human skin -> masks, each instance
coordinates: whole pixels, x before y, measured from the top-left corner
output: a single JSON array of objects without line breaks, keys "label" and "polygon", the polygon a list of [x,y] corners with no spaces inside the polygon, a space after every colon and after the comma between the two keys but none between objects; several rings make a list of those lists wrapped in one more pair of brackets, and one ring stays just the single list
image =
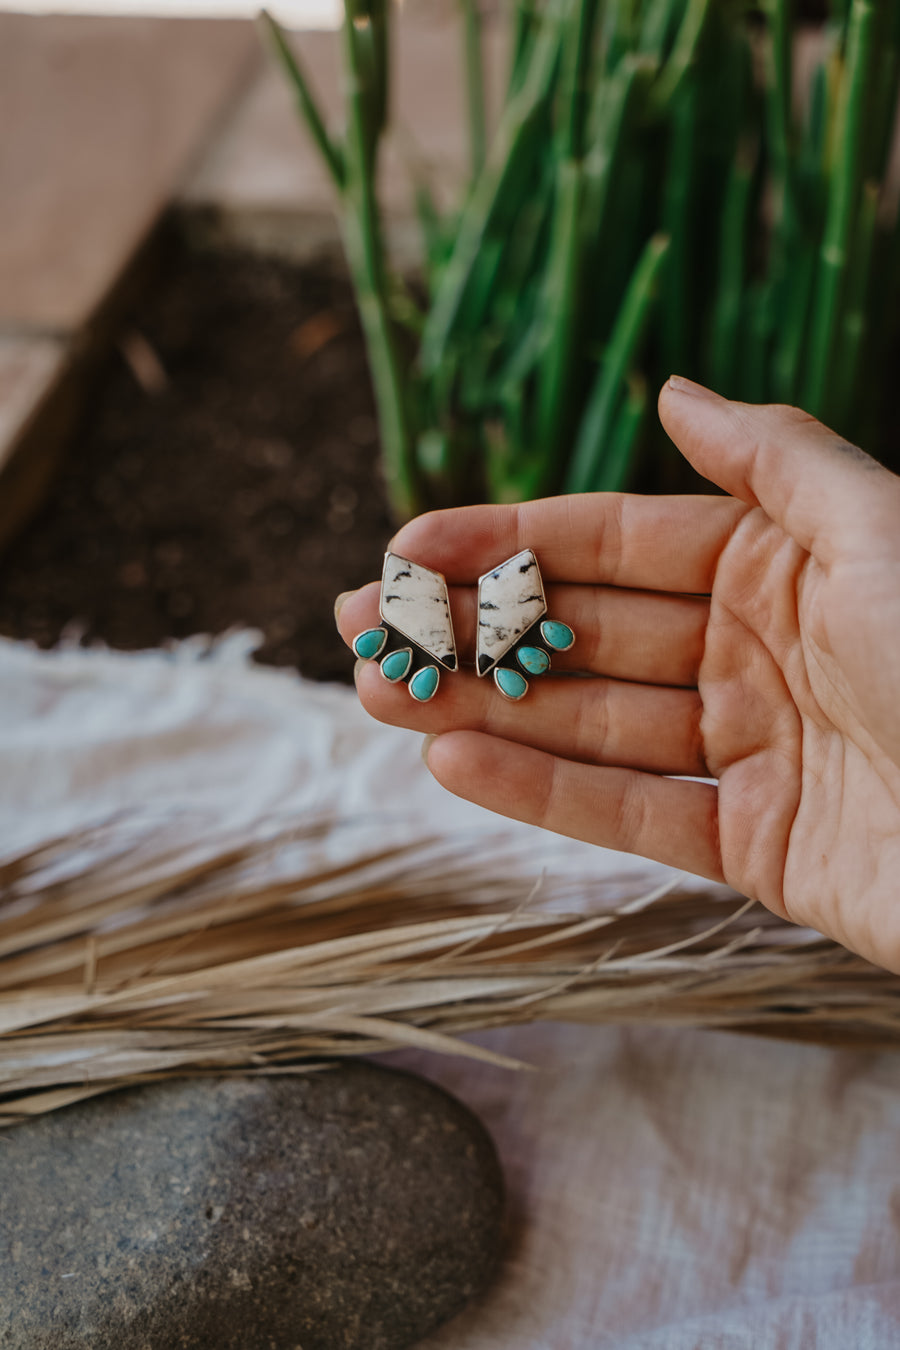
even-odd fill
[{"label": "human skin", "polygon": [[[427,766],[444,788],[494,811],[596,844],[639,854],[728,884],[793,921],[814,927],[876,963],[900,973],[900,480],[799,409],[733,403],[674,376],[661,391],[658,410],[665,429],[692,466],[729,496],[584,495],[429,513],[402,527],[391,548],[446,574],[462,660],[473,658],[476,577],[523,548],[533,548],[541,565],[550,616],[570,624],[578,637],[573,651],[553,658],[554,670],[589,672],[592,679],[534,681],[522,703],[509,703],[471,669],[443,678],[436,699],[422,706],[382,678],[372,662],[357,668],[358,697],[378,720],[431,733]],[[378,583],[341,598],[338,623],[345,641],[378,621]],[[714,783],[682,781],[674,775],[710,778]]]}]

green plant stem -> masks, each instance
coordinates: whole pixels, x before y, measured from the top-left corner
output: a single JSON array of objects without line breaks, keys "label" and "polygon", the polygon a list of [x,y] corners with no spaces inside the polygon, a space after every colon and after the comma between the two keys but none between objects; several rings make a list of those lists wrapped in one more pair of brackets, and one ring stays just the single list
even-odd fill
[{"label": "green plant stem", "polygon": [[[521,333],[506,362],[499,371],[496,380],[496,398],[506,407],[517,403],[521,407],[523,403],[522,389],[538,365],[543,348],[543,325],[539,314],[532,314],[531,322],[522,326]],[[526,442],[524,435],[517,439],[516,444],[524,450]],[[523,429],[525,425],[524,415],[517,418],[517,425]]]},{"label": "green plant stem", "polygon": [[548,492],[559,481],[562,446],[569,440],[575,424],[574,393],[580,368],[579,354],[583,339],[583,280],[586,240],[584,236],[584,199],[587,180],[583,158],[587,110],[587,77],[597,0],[573,0],[566,20],[559,86],[559,129],[555,139],[556,159],[555,205],[543,300],[545,346],[539,381],[534,448],[542,458],[543,472],[534,490]]},{"label": "green plant stem", "polygon": [[895,114],[898,102],[898,83],[900,79],[900,5],[883,5],[879,15],[884,25],[878,37],[882,52],[880,66],[872,93],[871,110],[874,133],[870,139],[871,156],[868,163],[863,168],[863,177],[877,179],[884,175],[887,158],[890,152],[896,125]]},{"label": "green plant stem", "polygon": [[345,168],[340,150],[334,144],[326,129],[310,84],[297,55],[293,50],[283,30],[267,11],[261,11],[260,19],[270,38],[277,58],[282,66],[294,91],[300,112],[311,136],[335,185],[339,190],[344,187]]},{"label": "green plant stem", "polygon": [[836,387],[832,401],[831,413],[835,430],[849,432],[852,421],[852,402],[857,383],[868,325],[869,309],[869,293],[877,225],[879,194],[877,184],[867,183],[863,189],[851,263],[847,278],[845,310],[838,359],[835,372]]},{"label": "green plant stem", "polygon": [[697,148],[697,83],[688,82],[673,101],[666,172],[661,213],[663,229],[671,241],[669,260],[661,287],[660,330],[662,361],[666,370],[690,372],[694,362],[691,339],[693,298],[696,294],[693,241],[695,229],[694,212],[696,196]]},{"label": "green plant stem", "polygon": [[464,59],[466,83],[470,152],[470,172],[472,183],[476,180],[484,167],[487,144],[481,23],[478,0],[460,0],[463,15],[464,37]]},{"label": "green plant stem", "polygon": [[544,492],[552,489],[558,454],[572,424],[572,390],[578,365],[578,344],[581,331],[580,314],[583,298],[581,291],[582,261],[580,236],[584,190],[584,172],[581,164],[567,159],[558,168],[557,208],[550,254],[547,267],[543,314],[544,357],[540,374],[537,410],[536,445],[544,464],[544,473],[536,491]]},{"label": "green plant stem", "polygon": [[648,322],[660,276],[667,256],[670,241],[664,236],[655,236],[649,240],[633,273],[612,332],[603,363],[588,399],[565,485],[568,492],[600,490],[604,480],[604,452],[623,383],[633,363]]},{"label": "green plant stem", "polygon": [[420,180],[415,183],[414,193],[416,210],[422,241],[424,268],[429,294],[433,292],[435,282],[447,255],[446,238],[441,219],[428,184]]},{"label": "green plant stem", "polygon": [[823,168],[829,121],[829,84],[825,65],[819,65],[814,72],[809,92],[805,125],[794,154],[794,235],[791,241],[792,251],[786,260],[783,281],[785,292],[772,361],[770,398],[792,404],[803,400],[811,344],[809,337],[814,287],[817,273],[817,247],[820,225],[827,201],[827,181]]},{"label": "green plant stem", "polygon": [[506,91],[506,105],[510,103],[521,90],[525,80],[537,24],[537,15],[534,5],[528,0],[516,0],[513,12],[513,19],[510,63]]},{"label": "green plant stem", "polygon": [[562,158],[578,160],[583,156],[589,80],[589,70],[597,0],[570,0],[574,8],[567,18],[561,66],[559,96],[560,116],[559,153]]},{"label": "green plant stem", "polygon": [[669,58],[661,72],[653,96],[654,105],[659,111],[669,105],[685,79],[694,61],[712,0],[688,0],[684,15]]},{"label": "green plant stem", "polygon": [[768,144],[771,165],[771,185],[775,220],[770,243],[771,319],[775,325],[782,321],[785,299],[792,287],[791,271],[796,264],[797,256],[801,257],[809,250],[799,237],[794,166],[796,162],[792,117],[792,50],[793,32],[790,0],[769,0],[771,40],[770,39],[766,101]]},{"label": "green plant stem", "polygon": [[509,209],[513,190],[522,186],[529,162],[534,156],[536,139],[541,119],[545,114],[559,51],[559,30],[551,16],[536,40],[527,76],[521,91],[507,107],[493,142],[489,159],[474,189],[460,220],[454,249],[445,269],[426,324],[420,351],[420,365],[424,377],[434,376],[445,358],[447,347],[478,263],[479,251],[490,227],[504,208]]},{"label": "green plant stem", "polygon": [[494,219],[498,215],[504,196],[525,168],[531,148],[529,141],[535,130],[540,108],[530,107],[523,114],[502,153],[498,155],[495,163],[490,162],[476,185],[459,225],[453,249],[441,276],[426,324],[419,359],[424,377],[434,377],[447,356],[447,350],[479,261],[479,254]]},{"label": "green plant stem", "polygon": [[740,367],[740,387],[738,397],[747,402],[762,402],[766,401],[768,364],[771,343],[774,337],[774,288],[770,279],[760,279],[749,286],[746,294],[744,320],[745,339]]},{"label": "green plant stem", "polygon": [[[615,73],[604,81],[588,120],[583,105],[577,120],[569,110],[582,91],[584,53],[590,46],[591,27],[581,12],[576,33],[577,59],[570,58],[563,140],[566,157],[558,166],[555,218],[546,268],[546,282],[542,310],[543,343],[533,448],[543,456],[545,468],[534,491],[550,491],[559,484],[565,449],[576,429],[579,409],[576,391],[582,379],[586,306],[596,303],[596,296],[588,295],[586,283],[602,246],[617,168],[639,77],[648,78],[644,60],[624,57]],[[587,120],[591,136],[583,159],[574,158],[572,152],[582,148]]]},{"label": "green plant stem", "polygon": [[724,195],[719,242],[719,270],[712,310],[709,361],[712,387],[725,396],[733,397],[737,391],[737,368],[741,319],[747,269],[747,250],[755,170],[751,152],[747,146],[739,146]]},{"label": "green plant stem", "polygon": [[830,413],[829,391],[832,380],[840,330],[844,287],[854,223],[858,208],[860,171],[868,84],[876,51],[873,37],[875,26],[875,8],[873,0],[852,0],[848,28],[847,50],[836,118],[836,160],[832,170],[826,221],[819,263],[810,342],[810,361],[803,402],[808,411],[827,421]]},{"label": "green plant stem", "polygon": [[672,0],[649,0],[642,16],[641,28],[638,39],[638,48],[641,53],[652,57],[655,63],[662,66],[669,40],[671,27],[677,16],[678,4]]},{"label": "green plant stem", "polygon": [[603,80],[595,98],[589,121],[589,146],[584,160],[585,186],[582,220],[582,246],[585,252],[584,285],[589,294],[593,317],[592,331],[605,337],[620,299],[625,279],[631,269],[646,227],[642,218],[643,192],[647,171],[642,157],[625,153],[634,142],[632,136],[646,109],[646,96],[657,67],[644,57],[628,55],[619,62],[614,72]]},{"label": "green plant stem", "polygon": [[793,31],[791,22],[789,0],[766,0],[770,22],[766,98],[768,128],[773,175],[779,192],[789,194],[792,140],[791,123],[792,79],[792,49]]},{"label": "green plant stem", "polygon": [[810,248],[799,253],[793,268],[790,288],[785,305],[772,363],[770,398],[780,402],[793,403],[799,399],[803,380],[806,351],[808,344],[808,325],[816,266],[815,254]]},{"label": "green plant stem", "polygon": [[618,0],[618,2],[604,4],[601,19],[601,49],[606,52],[606,71],[614,69],[623,56],[634,51],[639,42],[641,27],[640,0]]},{"label": "green plant stem", "polygon": [[614,424],[603,468],[603,475],[598,485],[598,490],[609,491],[621,491],[626,488],[634,469],[636,444],[646,419],[648,404],[647,382],[637,374],[629,378],[626,396]]},{"label": "green plant stem", "polygon": [[372,28],[373,61],[375,72],[375,85],[372,98],[373,120],[379,137],[385,131],[389,117],[390,71],[390,54],[387,7],[389,0],[369,0],[368,11]]},{"label": "green plant stem", "polygon": [[[386,474],[396,514],[470,499],[486,487],[504,501],[556,490],[618,489],[628,484],[638,450],[650,444],[648,394],[669,368],[685,370],[731,396],[801,402],[857,439],[900,327],[900,224],[891,238],[884,181],[900,75],[900,0],[835,0],[836,21],[826,30],[826,55],[815,73],[804,118],[794,117],[791,66],[795,0],[513,0],[513,62],[497,133],[487,142],[478,0],[459,0],[458,20],[465,49],[471,171],[457,209],[439,212],[423,182],[416,201],[426,250],[425,301],[419,283],[404,288],[389,266],[376,190],[378,161],[389,109],[389,0],[348,0],[344,32],[345,138],[330,136],[306,70],[276,23],[262,19],[314,143],[338,191],[343,232],[375,389]],[[755,79],[760,27],[747,16],[762,9],[768,19],[765,86]],[[656,487],[668,469],[661,441],[652,466]]]},{"label": "green plant stem", "polygon": [[421,504],[420,487],[413,441],[408,425],[403,380],[385,286],[385,265],[375,184],[378,155],[371,152],[369,123],[371,89],[367,89],[354,26],[353,0],[347,0],[343,35],[347,80],[346,176],[342,198],[342,218],[347,256],[353,276],[378,407],[384,465],[388,488],[395,511],[401,517],[413,514]]}]

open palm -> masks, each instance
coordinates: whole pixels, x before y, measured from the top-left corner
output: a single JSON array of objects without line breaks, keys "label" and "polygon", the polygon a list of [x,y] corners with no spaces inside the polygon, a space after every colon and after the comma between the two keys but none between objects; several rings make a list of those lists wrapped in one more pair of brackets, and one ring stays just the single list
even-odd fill
[{"label": "open palm", "polygon": [[[672,380],[660,396],[662,422],[684,454],[729,496],[646,498],[613,494],[549,499],[517,507],[478,507],[423,516],[403,528],[392,548],[447,575],[457,637],[463,649],[475,631],[475,579],[525,546],[535,549],[546,584],[549,612],[575,628],[575,649],[554,660],[554,669],[588,673],[595,678],[535,681],[524,703],[510,704],[470,671],[446,680],[433,703],[418,705],[369,666],[359,670],[359,696],[374,717],[438,734],[428,753],[429,768],[446,788],[494,810],[596,843],[637,853],[720,880],[893,969],[900,969],[900,481],[797,410],[730,403],[683,381]],[[377,620],[378,588],[375,584],[346,599],[338,622],[346,640]]]}]

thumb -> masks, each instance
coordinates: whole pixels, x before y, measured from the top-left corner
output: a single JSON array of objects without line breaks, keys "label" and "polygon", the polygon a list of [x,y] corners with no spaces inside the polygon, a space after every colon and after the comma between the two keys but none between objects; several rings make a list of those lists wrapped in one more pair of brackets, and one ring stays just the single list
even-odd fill
[{"label": "thumb", "polygon": [[689,380],[672,375],[660,393],[659,412],[663,426],[682,453],[700,473],[739,500],[759,506],[806,550],[825,563],[860,550],[870,553],[881,522],[887,527],[888,538],[895,533],[900,512],[900,479],[800,409],[778,405],[752,405],[730,401]]}]

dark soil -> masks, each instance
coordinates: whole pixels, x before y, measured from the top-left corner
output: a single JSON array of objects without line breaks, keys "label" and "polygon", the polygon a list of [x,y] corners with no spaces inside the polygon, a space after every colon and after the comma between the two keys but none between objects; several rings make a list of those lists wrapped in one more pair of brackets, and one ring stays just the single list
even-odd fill
[{"label": "dark soil", "polygon": [[70,625],[117,649],[141,649],[197,633],[218,634],[235,625],[258,627],[265,634],[259,660],[298,668],[313,679],[349,679],[352,660],[333,629],[334,595],[377,576],[391,527],[378,464],[377,428],[369,379],[349,283],[333,264],[300,267],[244,255],[194,254],[181,248],[161,284],[124,331],[92,407],[42,513],[0,561],[0,632],[50,647]]}]

